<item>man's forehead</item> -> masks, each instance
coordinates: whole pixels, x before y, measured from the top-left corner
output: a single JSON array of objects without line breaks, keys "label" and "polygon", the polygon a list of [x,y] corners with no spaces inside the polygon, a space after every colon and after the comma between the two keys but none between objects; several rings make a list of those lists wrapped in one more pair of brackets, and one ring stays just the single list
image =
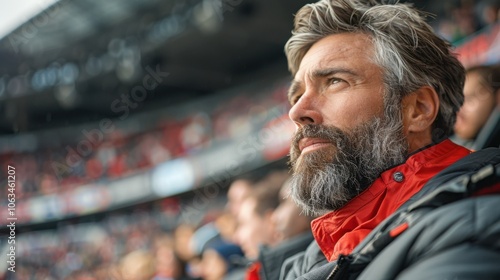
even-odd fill
[{"label": "man's forehead", "polygon": [[295,81],[302,81],[305,76],[311,77],[316,72],[333,67],[340,67],[344,68],[351,67],[354,60],[361,61],[363,60],[370,61],[373,56],[373,46],[368,35],[361,33],[341,33],[327,36],[313,44],[301,60],[298,70],[294,78]]}]

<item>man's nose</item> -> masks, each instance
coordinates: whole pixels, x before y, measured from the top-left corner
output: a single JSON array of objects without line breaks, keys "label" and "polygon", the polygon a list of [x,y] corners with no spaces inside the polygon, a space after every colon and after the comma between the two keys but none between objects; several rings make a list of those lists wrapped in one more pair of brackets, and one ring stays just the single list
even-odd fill
[{"label": "man's nose", "polygon": [[323,120],[321,114],[319,110],[319,101],[316,96],[312,93],[308,92],[303,94],[300,98],[292,107],[289,112],[289,117],[295,124],[297,128],[301,127],[308,124],[321,124]]}]

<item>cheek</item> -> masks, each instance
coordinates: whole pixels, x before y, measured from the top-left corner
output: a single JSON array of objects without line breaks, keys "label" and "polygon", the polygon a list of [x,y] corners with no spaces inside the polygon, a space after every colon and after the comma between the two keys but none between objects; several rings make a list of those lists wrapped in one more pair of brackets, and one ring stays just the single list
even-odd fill
[{"label": "cheek", "polygon": [[374,92],[369,94],[358,93],[354,93],[351,95],[346,95],[341,97],[329,98],[322,104],[322,109],[326,124],[336,126],[342,129],[346,129],[370,120],[374,117],[383,115],[383,100],[381,95]]},{"label": "cheek", "polygon": [[487,108],[487,110],[491,112],[496,106],[496,96],[489,94],[483,101],[483,107],[486,108]]},{"label": "cheek", "polygon": [[494,107],[493,103],[491,99],[487,99],[489,100],[482,100],[470,105],[470,110],[468,113],[468,117],[477,125],[481,125],[481,126],[485,123]]}]

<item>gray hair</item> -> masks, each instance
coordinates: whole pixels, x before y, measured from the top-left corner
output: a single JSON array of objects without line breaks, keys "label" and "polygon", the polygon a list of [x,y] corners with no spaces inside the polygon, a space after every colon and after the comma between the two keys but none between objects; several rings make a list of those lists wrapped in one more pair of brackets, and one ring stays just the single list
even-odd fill
[{"label": "gray hair", "polygon": [[[363,33],[369,35],[374,45],[375,53],[374,62],[383,69],[383,75],[386,92],[385,101],[389,98],[399,100],[399,104],[404,96],[424,86],[430,86],[434,88],[439,96],[440,106],[437,117],[433,124],[432,138],[434,142],[438,142],[452,134],[457,112],[463,103],[463,88],[465,77],[465,69],[451,51],[451,45],[436,35],[425,21],[426,15],[413,8],[410,4],[380,4],[375,1],[345,0],[322,0],[316,3],[306,5],[299,10],[295,17],[293,34],[285,46],[285,51],[288,61],[289,71],[295,76],[302,59],[313,44],[326,36],[342,33]],[[396,109],[386,107],[386,112]]]}]

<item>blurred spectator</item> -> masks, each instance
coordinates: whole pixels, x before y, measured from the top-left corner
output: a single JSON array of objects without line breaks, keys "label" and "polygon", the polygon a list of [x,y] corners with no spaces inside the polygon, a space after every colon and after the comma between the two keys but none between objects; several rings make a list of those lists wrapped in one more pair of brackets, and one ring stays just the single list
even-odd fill
[{"label": "blurred spectator", "polygon": [[457,115],[457,119],[454,128],[455,134],[453,138],[454,141],[469,148],[473,148],[474,142],[481,131],[490,118],[494,117],[498,109],[496,105],[500,87],[500,66],[477,66],[467,70],[466,79],[464,87],[464,102]]},{"label": "blurred spectator", "polygon": [[259,279],[278,279],[280,275],[281,269],[286,259],[300,252],[304,252],[313,240],[310,223],[313,218],[303,215],[298,205],[289,197],[290,187],[290,178],[283,185],[280,191],[281,202],[274,212],[272,218],[277,235],[277,244],[274,246],[264,246],[260,248],[258,260],[262,265],[259,274]]},{"label": "blurred spectator", "polygon": [[496,0],[484,0],[479,2],[476,6],[476,10],[478,15],[479,23],[480,21],[481,26],[487,26],[493,24],[497,22],[499,18],[500,9],[500,1]]},{"label": "blurred spectator", "polygon": [[190,245],[191,239],[194,233],[194,226],[188,224],[182,223],[184,224],[179,224],[176,228],[174,232],[175,247],[175,251],[182,261],[186,262],[190,260],[194,256],[191,250]]},{"label": "blurred spectator", "polygon": [[191,239],[190,244],[191,251],[192,251],[194,256],[200,257],[204,249],[208,246],[212,244],[219,243],[221,239],[217,228],[213,222],[208,222],[197,229],[194,233]]},{"label": "blurred spectator", "polygon": [[144,251],[133,251],[125,256],[120,263],[120,274],[124,280],[148,280],[152,279],[155,273],[155,259],[153,255],[148,252]]},{"label": "blurred spectator", "polygon": [[243,253],[240,247],[234,244],[223,242],[209,247],[204,250],[202,258],[202,275],[204,280],[219,280],[240,279],[238,273],[232,274],[239,268],[238,261],[243,257]]},{"label": "blurred spectator", "polygon": [[223,240],[230,242],[235,242],[235,235],[237,227],[237,221],[235,217],[229,213],[223,213],[222,215],[218,217],[215,221],[215,225],[219,232],[219,233]]},{"label": "blurred spectator", "polygon": [[293,201],[289,195],[290,191],[290,179],[288,179],[283,186],[280,191],[281,202],[275,210],[271,219],[274,224],[274,227],[277,233],[277,242],[280,243],[288,240],[304,233],[309,233],[311,229],[310,224],[313,218],[303,214],[299,206]]},{"label": "blurred spectator", "polygon": [[241,246],[247,258],[254,260],[258,257],[259,247],[261,244],[272,245],[276,243],[276,235],[271,220],[274,209],[279,205],[279,189],[275,186],[269,186],[265,184],[263,185],[257,185],[250,195],[242,202],[238,217],[238,227],[236,233],[236,240]]},{"label": "blurred spectator", "polygon": [[461,40],[466,37],[470,35],[476,31],[478,27],[474,13],[474,1],[462,1],[460,6],[455,8],[452,13],[456,28],[455,28],[452,40],[455,41]]},{"label": "blurred spectator", "polygon": [[475,32],[479,26],[478,26],[476,17],[474,13],[474,2],[465,0],[458,3],[446,2],[438,6],[440,11],[438,13],[438,21],[436,30],[439,35],[452,43],[457,42],[465,38]]},{"label": "blurred spectator", "polygon": [[230,186],[227,195],[227,203],[226,207],[233,216],[237,217],[240,211],[243,200],[249,195],[252,188],[252,182],[248,180],[244,179],[238,179],[233,182]]},{"label": "blurred spectator", "polygon": [[236,241],[242,248],[247,259],[253,263],[248,267],[246,274],[245,279],[259,279],[261,264],[257,259],[259,255],[260,247],[265,245],[272,246],[276,244],[277,240],[277,235],[272,222],[272,216],[274,211],[278,206],[280,202],[279,194],[281,186],[287,175],[286,172],[274,172],[269,175],[259,182],[256,185],[249,195],[243,201],[237,217],[238,225],[236,233]]},{"label": "blurred spectator", "polygon": [[[220,247],[229,250],[228,253],[240,252],[242,250],[238,248],[232,248],[235,246],[229,240],[225,240],[221,234],[216,222],[218,219],[221,226],[219,218],[224,216],[219,213],[217,217],[213,217],[214,213],[209,212],[205,217],[205,223],[195,231],[191,239],[191,249],[194,257],[189,260],[189,275],[192,277],[211,277],[211,279],[218,279],[216,278],[212,278],[220,274],[224,275],[227,271],[229,267],[226,265],[214,268],[219,270],[207,272],[207,262],[215,264],[222,264],[225,256],[222,251],[218,252],[221,255],[217,261],[214,255],[210,253],[206,256],[204,252],[209,248],[215,249]],[[236,263],[235,265],[231,265],[231,269],[237,267]],[[232,245],[227,248],[226,245]],[[209,275],[205,276],[206,272]],[[207,257],[209,259],[203,259]]]},{"label": "blurred spectator", "polygon": [[184,272],[184,268],[182,263],[175,254],[172,244],[162,244],[157,247],[155,256],[156,260],[156,274],[152,280],[173,280],[182,279]]},{"label": "blurred spectator", "polygon": [[93,278],[90,279],[94,280],[107,279],[113,280],[117,280],[121,278],[120,273],[119,266],[115,265],[107,265],[105,266],[99,267],[95,269]]}]

